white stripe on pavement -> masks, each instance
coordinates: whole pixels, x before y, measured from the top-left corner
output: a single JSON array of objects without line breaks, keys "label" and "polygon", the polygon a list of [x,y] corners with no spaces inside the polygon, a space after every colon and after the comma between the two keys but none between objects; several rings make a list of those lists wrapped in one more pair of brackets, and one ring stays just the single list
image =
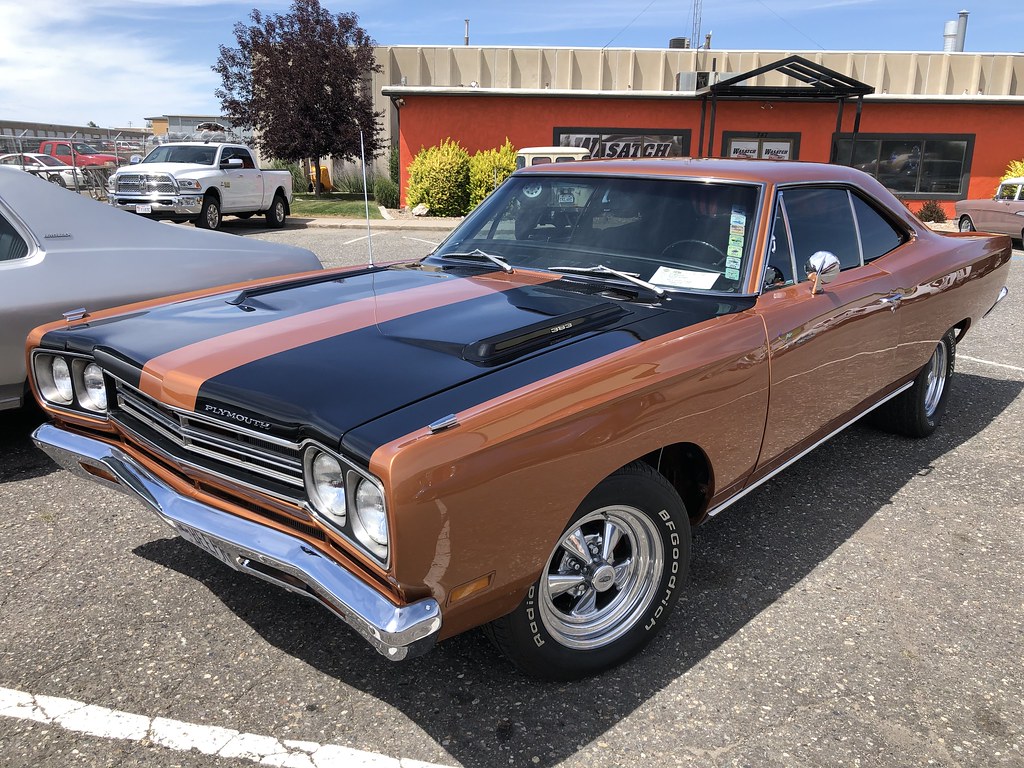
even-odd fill
[{"label": "white stripe on pavement", "polygon": [[437,246],[441,243],[415,237],[405,236],[401,239],[405,239],[423,243],[435,246]]},{"label": "white stripe on pavement", "polygon": [[[343,245],[347,245],[362,241],[368,239],[370,235],[363,235],[363,236],[344,242]],[[382,234],[379,232],[372,232],[371,235],[375,235]]]},{"label": "white stripe on pavement", "polygon": [[957,354],[957,358],[991,366],[999,367],[1021,372],[1024,372],[1024,367],[1017,366],[991,361],[960,354]]},{"label": "white stripe on pavement", "polygon": [[280,740],[274,737],[240,732],[236,730],[122,712],[69,699],[30,694],[12,689],[0,688],[0,716],[48,724],[95,737],[135,741],[144,741],[176,751],[195,750],[203,754],[245,760],[263,765],[291,768],[443,768],[436,765],[405,758],[399,759],[335,745],[295,740]]}]

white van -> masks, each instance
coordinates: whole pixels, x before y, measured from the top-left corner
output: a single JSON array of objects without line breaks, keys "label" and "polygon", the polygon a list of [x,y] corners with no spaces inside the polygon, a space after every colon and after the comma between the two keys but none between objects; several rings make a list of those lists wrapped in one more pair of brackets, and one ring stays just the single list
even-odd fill
[{"label": "white van", "polygon": [[565,162],[591,159],[590,150],[582,147],[571,147],[550,146],[546,147],[529,147],[518,150],[516,157],[516,170],[529,166],[555,162]]}]

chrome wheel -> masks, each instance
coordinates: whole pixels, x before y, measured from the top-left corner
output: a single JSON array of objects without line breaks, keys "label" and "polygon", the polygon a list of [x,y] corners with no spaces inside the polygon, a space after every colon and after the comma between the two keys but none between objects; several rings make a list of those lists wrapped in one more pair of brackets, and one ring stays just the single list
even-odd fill
[{"label": "chrome wheel", "polygon": [[968,216],[964,216],[960,219],[959,226],[959,231],[964,232],[971,232],[976,230],[971,220]]},{"label": "chrome wheel", "polygon": [[664,568],[664,548],[657,524],[637,508],[616,505],[599,509],[579,519],[574,527],[561,537],[540,580],[539,610],[545,628],[558,643],[571,649],[592,649],[606,646],[624,635],[635,626],[653,602]]},{"label": "chrome wheel", "polygon": [[924,410],[927,417],[931,418],[935,413],[942,398],[946,383],[948,367],[948,352],[945,342],[940,342],[936,348],[928,364],[925,385]]},{"label": "chrome wheel", "polygon": [[215,205],[207,206],[205,221],[208,229],[216,229],[219,223],[219,211]]}]

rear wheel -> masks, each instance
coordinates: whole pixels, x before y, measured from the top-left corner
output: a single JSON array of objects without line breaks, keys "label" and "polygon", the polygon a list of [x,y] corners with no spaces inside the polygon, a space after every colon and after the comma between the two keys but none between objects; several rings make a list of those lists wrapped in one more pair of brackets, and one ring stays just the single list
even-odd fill
[{"label": "rear wheel", "polygon": [[962,215],[959,221],[959,231],[964,232],[970,232],[977,231],[970,217],[966,215]]},{"label": "rear wheel", "polygon": [[531,586],[525,600],[511,613],[489,624],[487,630],[494,643],[524,672],[544,679],[571,680],[596,674],[621,663],[639,652],[665,623],[678,598],[688,568],[690,556],[690,528],[683,502],[668,480],[644,463],[633,463],[612,474],[588,495],[555,545],[537,582]]},{"label": "rear wheel", "polygon": [[62,177],[58,174],[54,174],[49,176],[48,180],[52,183],[56,184],[62,188],[66,188],[66,183]]},{"label": "rear wheel", "polygon": [[221,213],[218,200],[213,195],[208,195],[204,198],[201,211],[199,216],[195,223],[198,228],[213,230],[219,229],[221,222]]},{"label": "rear wheel", "polygon": [[928,362],[918,374],[912,386],[889,403],[885,413],[893,431],[912,437],[925,437],[933,433],[941,423],[948,397],[950,380],[955,368],[955,332],[951,330],[940,340]]},{"label": "rear wheel", "polygon": [[279,191],[276,193],[270,208],[265,212],[266,226],[272,228],[282,228],[285,223],[287,211],[285,200]]}]

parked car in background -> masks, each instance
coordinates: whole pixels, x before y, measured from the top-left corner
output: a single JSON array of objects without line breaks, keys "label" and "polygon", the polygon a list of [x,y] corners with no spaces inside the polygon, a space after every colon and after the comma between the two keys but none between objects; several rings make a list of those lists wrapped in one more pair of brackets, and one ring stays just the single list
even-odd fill
[{"label": "parked car in background", "polygon": [[1024,241],[1024,177],[1004,179],[999,185],[994,196],[990,199],[977,199],[957,201],[955,207],[959,229],[963,232],[979,231],[1005,234]]},{"label": "parked car in background", "polygon": [[516,154],[516,168],[519,169],[530,166],[554,162],[560,163],[565,162],[590,159],[591,155],[590,150],[580,147],[547,146],[549,147],[526,147],[518,150]]},{"label": "parked car in background", "polygon": [[392,661],[417,656],[444,638],[483,624],[500,649],[529,674],[566,680],[596,673],[635,655],[663,627],[685,586],[692,527],[716,515],[864,414],[881,407],[891,428],[918,438],[936,429],[948,404],[956,344],[1002,298],[1012,255],[1007,237],[933,233],[873,178],[841,166],[779,161],[677,160],[554,162],[514,173],[422,262],[334,271],[309,279],[290,279],[139,310],[113,310],[96,323],[61,323],[34,330],[29,341],[34,391],[55,422],[36,431],[37,444],[78,475],[136,495],[181,536],[230,566],[322,603]]},{"label": "parked car in background", "polygon": [[50,155],[67,165],[79,167],[96,167],[100,166],[113,167],[127,162],[127,158],[120,158],[113,154],[104,153],[92,145],[83,142],[62,140],[45,140],[40,142],[39,153]]},{"label": "parked car in background", "polygon": [[307,249],[162,225],[116,211],[84,196],[69,193],[13,168],[0,167],[0,410],[20,406],[26,393],[24,345],[28,332],[37,325],[83,308],[87,317],[103,308],[222,284],[322,269],[317,257]]},{"label": "parked car in background", "polygon": [[66,165],[53,156],[35,153],[15,153],[11,154],[0,155],[0,165],[12,166],[33,174],[62,187],[76,189],[84,183],[81,172],[72,166]]},{"label": "parked car in background", "polygon": [[259,214],[264,215],[268,227],[279,228],[284,226],[293,196],[291,173],[286,170],[261,169],[250,149],[244,145],[206,142],[177,142],[156,146],[144,159],[118,171],[109,178],[107,198],[110,205],[154,219],[167,219],[179,222],[192,221],[197,227],[214,230],[219,229],[224,213],[246,218]]}]

